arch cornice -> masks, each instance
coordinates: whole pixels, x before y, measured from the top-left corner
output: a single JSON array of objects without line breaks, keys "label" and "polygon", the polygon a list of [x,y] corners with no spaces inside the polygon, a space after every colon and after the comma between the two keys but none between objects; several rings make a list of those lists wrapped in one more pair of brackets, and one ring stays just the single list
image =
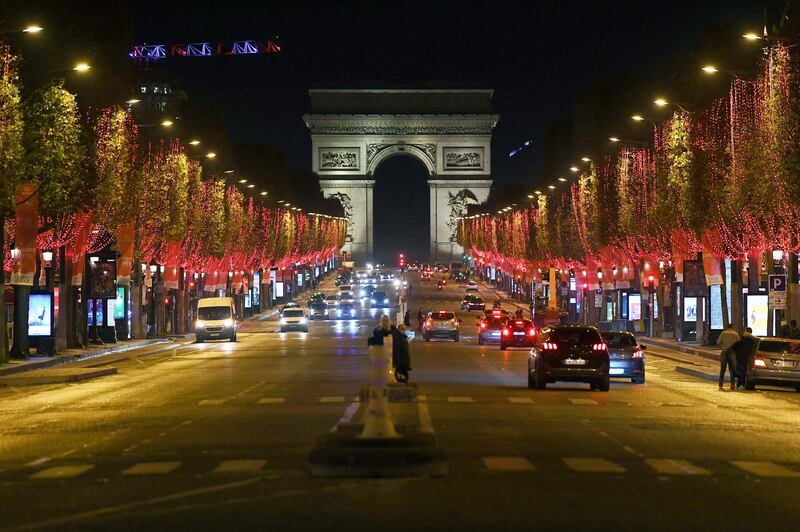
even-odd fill
[{"label": "arch cornice", "polygon": [[372,176],[383,161],[396,155],[403,155],[412,156],[424,164],[430,176],[436,175],[436,144],[432,143],[410,144],[402,143],[388,144],[376,144],[368,144],[367,157],[367,175]]}]

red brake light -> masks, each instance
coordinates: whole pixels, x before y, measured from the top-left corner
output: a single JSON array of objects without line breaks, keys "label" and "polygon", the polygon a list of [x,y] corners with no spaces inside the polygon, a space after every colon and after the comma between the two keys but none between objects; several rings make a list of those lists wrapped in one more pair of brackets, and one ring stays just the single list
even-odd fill
[{"label": "red brake light", "polygon": [[533,337],[536,335],[536,331],[535,328],[530,328],[528,331],[528,335],[532,337]]},{"label": "red brake light", "polygon": [[505,336],[509,336],[511,332],[510,329],[506,328],[505,327],[502,331],[502,335]]},{"label": "red brake light", "polygon": [[522,325],[523,323],[524,322],[520,320],[516,320],[515,323],[517,325]]},{"label": "red brake light", "polygon": [[643,358],[644,356],[644,352],[641,350],[636,350],[633,354],[633,358]]},{"label": "red brake light", "polygon": [[552,342],[544,342],[542,345],[542,349],[545,350],[550,351],[554,351],[558,349],[558,345],[556,343]]},{"label": "red brake light", "polygon": [[753,364],[754,367],[766,367],[766,364],[765,360],[759,358],[755,358],[757,359],[754,359]]},{"label": "red brake light", "polygon": [[607,349],[607,345],[604,343],[597,343],[593,345],[593,350],[596,351],[604,351]]},{"label": "red brake light", "polygon": [[480,324],[480,328],[486,328],[487,326],[488,325],[484,322],[481,322]]}]

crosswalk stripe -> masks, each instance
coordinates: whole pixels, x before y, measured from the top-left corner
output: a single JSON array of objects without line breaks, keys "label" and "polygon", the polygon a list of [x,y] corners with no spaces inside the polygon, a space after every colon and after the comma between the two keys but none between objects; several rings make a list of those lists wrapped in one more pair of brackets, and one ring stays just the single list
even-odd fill
[{"label": "crosswalk stripe", "polygon": [[534,401],[532,399],[524,397],[508,397],[508,401],[511,403],[518,404],[533,404]]},{"label": "crosswalk stripe", "polygon": [[674,459],[645,459],[646,463],[659,474],[672,475],[710,475],[709,471],[703,468],[695,466],[686,460]]},{"label": "crosswalk stripe", "polygon": [[448,402],[455,403],[473,403],[474,401],[471,397],[467,396],[448,396]]},{"label": "crosswalk stripe", "polygon": [[182,462],[176,461],[167,461],[163,462],[144,462],[138,463],[131,467],[126,469],[121,472],[122,475],[156,475],[167,474],[178,468]]},{"label": "crosswalk stripe", "polygon": [[267,398],[261,398],[258,402],[258,404],[278,404],[283,403],[285,402],[285,398],[281,397],[269,397]]},{"label": "crosswalk stripe", "polygon": [[595,400],[591,399],[569,398],[569,400],[572,404],[577,405],[595,405],[599,404]]},{"label": "crosswalk stripe", "polygon": [[564,458],[563,461],[568,467],[574,471],[584,473],[622,473],[627,470],[618,464],[602,458]]},{"label": "crosswalk stripe", "polygon": [[94,466],[90,464],[85,464],[83,465],[74,465],[54,466],[30,475],[30,479],[50,479],[71,478],[76,477],[93,468]]},{"label": "crosswalk stripe", "polygon": [[533,465],[530,461],[523,457],[517,456],[484,456],[482,460],[487,469],[499,471],[531,471],[535,469]]},{"label": "crosswalk stripe", "polygon": [[197,403],[198,405],[203,406],[210,406],[221,405],[225,403],[226,399],[205,399],[207,400],[202,400]]},{"label": "crosswalk stripe", "polygon": [[344,402],[345,397],[341,396],[328,396],[324,397],[320,397],[319,400],[320,403],[339,403]]},{"label": "crosswalk stripe", "polygon": [[263,468],[267,461],[265,460],[225,460],[217,466],[214,470],[215,473],[242,473],[259,471]]},{"label": "crosswalk stripe", "polygon": [[731,463],[741,469],[760,477],[777,478],[795,478],[800,477],[800,472],[770,462],[748,461],[732,461]]}]

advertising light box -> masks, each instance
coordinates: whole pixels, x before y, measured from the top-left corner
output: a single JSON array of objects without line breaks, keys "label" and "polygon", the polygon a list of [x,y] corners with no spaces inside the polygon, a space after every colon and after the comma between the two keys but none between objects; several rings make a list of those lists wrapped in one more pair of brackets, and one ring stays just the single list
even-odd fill
[{"label": "advertising light box", "polygon": [[53,299],[50,293],[39,294],[31,293],[29,297],[28,324],[28,335],[34,337],[48,337],[53,336]]},{"label": "advertising light box", "polygon": [[683,302],[683,322],[689,322],[696,321],[697,317],[697,297],[684,297]]},{"label": "advertising light box", "polygon": [[721,294],[722,294],[720,285],[714,285],[710,287],[711,296],[710,301],[710,315],[711,319],[710,324],[710,328],[714,330],[720,330],[724,329]]},{"label": "advertising light box", "polygon": [[641,300],[641,294],[630,294],[628,299],[629,311],[628,313],[630,321],[636,321],[642,319],[641,314],[642,303]]},{"label": "advertising light box", "polygon": [[751,327],[755,336],[767,336],[768,330],[767,324],[769,311],[768,304],[768,295],[764,294],[762,295],[747,295],[747,326]]}]

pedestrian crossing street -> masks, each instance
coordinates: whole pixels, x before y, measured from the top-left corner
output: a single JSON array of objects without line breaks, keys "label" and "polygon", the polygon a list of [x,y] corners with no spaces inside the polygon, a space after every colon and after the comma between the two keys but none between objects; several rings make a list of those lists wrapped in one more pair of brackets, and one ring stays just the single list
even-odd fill
[{"label": "pedestrian crossing street", "polygon": [[[558,459],[538,460],[523,456],[481,456],[479,462],[472,457],[452,459],[450,465],[452,473],[463,472],[508,473],[602,475],[649,474],[661,477],[708,477],[738,475],[756,479],[800,479],[800,463],[784,464],[761,461],[751,461],[705,462],[699,465],[681,458],[633,458],[617,459],[602,457],[566,457]],[[174,460],[166,461],[149,461],[119,465],[80,463],[52,465],[30,472],[31,467],[21,470],[28,479],[38,481],[71,479],[94,476],[100,478],[129,477],[156,477],[176,474],[213,476],[259,474],[266,470],[267,459],[229,459],[214,463],[205,462],[198,464]],[[290,469],[303,470],[304,466],[299,464]]]}]

